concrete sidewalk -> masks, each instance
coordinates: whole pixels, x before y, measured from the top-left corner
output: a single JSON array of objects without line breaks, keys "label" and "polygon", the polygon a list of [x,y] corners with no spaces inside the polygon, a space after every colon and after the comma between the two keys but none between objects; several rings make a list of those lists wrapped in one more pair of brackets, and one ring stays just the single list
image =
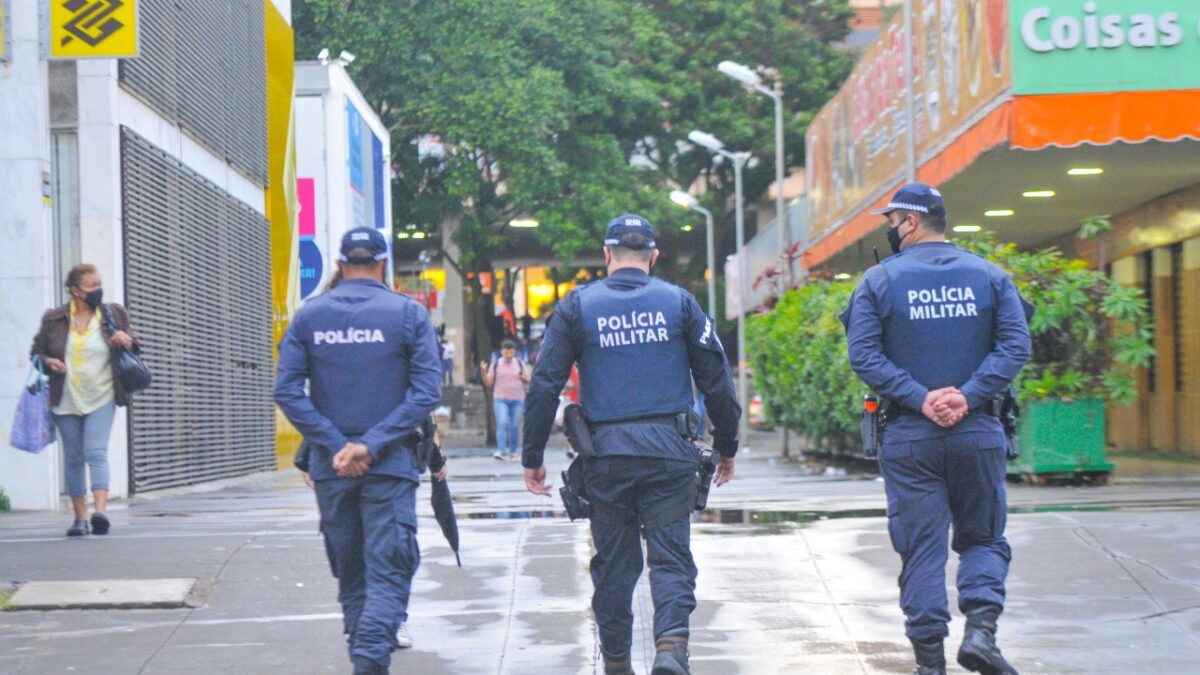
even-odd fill
[{"label": "concrete sidewalk", "polygon": [[[0,673],[348,673],[336,592],[316,526],[314,498],[294,472],[256,475],[219,486],[141,496],[112,507],[113,534],[66,540],[66,513],[0,513],[0,581],[192,578],[200,579],[193,607],[178,609],[24,611],[0,613]],[[907,673],[913,667],[897,603],[898,559],[887,540],[881,483],[868,477],[824,478],[802,464],[773,460],[762,450],[740,459],[734,483],[713,492],[710,511],[697,516],[692,538],[700,576],[691,640],[695,673]],[[1200,490],[1189,486],[1126,485],[1101,488],[1011,487],[1009,533],[1015,552],[1000,642],[1023,673],[1192,673],[1200,653]],[[451,484],[460,518],[463,568],[458,569],[431,516],[426,488],[419,493],[422,560],[410,609],[415,648],[395,654],[392,673],[594,673],[597,643],[590,601],[588,525],[563,520],[558,499],[538,498],[524,491],[519,466],[464,449],[453,459]],[[646,673],[653,653],[649,591],[644,578],[635,598],[635,667]],[[566,466],[560,450],[547,455],[551,477]],[[957,645],[962,621],[954,621],[948,652]]]}]

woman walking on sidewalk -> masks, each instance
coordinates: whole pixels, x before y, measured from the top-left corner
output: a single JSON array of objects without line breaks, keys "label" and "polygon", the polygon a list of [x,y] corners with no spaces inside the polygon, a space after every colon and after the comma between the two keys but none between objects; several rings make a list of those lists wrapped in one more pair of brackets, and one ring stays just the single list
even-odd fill
[{"label": "woman walking on sidewalk", "polygon": [[76,520],[66,534],[78,537],[88,533],[85,472],[89,467],[94,501],[94,512],[91,518],[91,531],[98,535],[108,534],[110,524],[105,514],[109,484],[108,445],[115,407],[127,405],[128,398],[113,370],[110,346],[117,345],[137,352],[140,346],[130,333],[128,314],[123,306],[114,303],[109,305],[118,330],[110,333],[103,318],[102,280],[95,266],[81,263],[71,270],[65,283],[71,298],[66,304],[45,313],[31,349],[31,355],[41,358],[49,372],[53,418],[62,438],[65,460],[65,477]]},{"label": "woman walking on sidewalk", "polygon": [[515,357],[516,347],[514,341],[505,339],[501,346],[501,358],[494,360],[490,365],[485,362],[481,363],[481,376],[485,387],[493,387],[493,403],[497,432],[497,451],[493,455],[496,460],[516,459],[519,446],[520,424],[524,405],[525,393],[524,385],[530,381],[530,375],[523,361]]}]

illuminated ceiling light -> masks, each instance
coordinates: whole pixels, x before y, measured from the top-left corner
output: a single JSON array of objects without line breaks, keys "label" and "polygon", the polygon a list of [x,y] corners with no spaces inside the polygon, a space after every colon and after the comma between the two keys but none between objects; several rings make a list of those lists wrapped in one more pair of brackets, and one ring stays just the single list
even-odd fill
[{"label": "illuminated ceiling light", "polygon": [[680,228],[684,232],[690,232],[694,229],[692,225],[685,225]]},{"label": "illuminated ceiling light", "polygon": [[972,233],[981,231],[983,229],[980,225],[972,224],[964,224],[960,225],[957,225],[952,228],[954,232],[963,233]]},{"label": "illuminated ceiling light", "polygon": [[423,239],[426,237],[426,233],[418,231],[417,232],[413,232],[411,236],[412,236],[413,239]]},{"label": "illuminated ceiling light", "polygon": [[1105,171],[1101,168],[1095,167],[1089,168],[1073,168],[1068,171],[1068,175],[1076,176],[1081,175],[1096,175],[1101,174]]},{"label": "illuminated ceiling light", "polygon": [[539,225],[539,221],[532,219],[515,219],[509,222],[511,227],[518,228],[537,228]]},{"label": "illuminated ceiling light", "polygon": [[851,275],[847,273],[839,273],[832,277],[836,280],[847,280],[851,278]]},{"label": "illuminated ceiling light", "polygon": [[989,210],[984,212],[985,217],[1005,217],[1014,215],[1014,211],[1010,209],[997,209],[995,210]]},{"label": "illuminated ceiling light", "polygon": [[397,239],[408,239],[410,235],[409,234],[409,233],[405,231],[401,231],[396,234]]},{"label": "illuminated ceiling light", "polygon": [[1047,198],[1056,196],[1056,192],[1052,190],[1035,190],[1033,191],[1026,191],[1022,193],[1022,196],[1028,198]]}]

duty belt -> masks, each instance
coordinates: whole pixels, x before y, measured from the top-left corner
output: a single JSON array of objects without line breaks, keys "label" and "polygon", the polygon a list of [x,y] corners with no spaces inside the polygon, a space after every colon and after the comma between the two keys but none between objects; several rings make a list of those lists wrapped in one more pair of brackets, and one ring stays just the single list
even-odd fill
[{"label": "duty belt", "polygon": [[622,424],[633,423],[657,423],[674,425],[678,413],[674,414],[667,414],[628,418],[619,420],[603,421],[593,421],[589,422],[593,430],[603,427]]},{"label": "duty belt", "polygon": [[[923,417],[922,413],[910,410],[893,401],[887,401],[886,405],[882,406],[886,420],[895,420],[901,415],[908,415],[918,417]],[[1003,401],[1002,397],[998,397],[989,400],[980,408],[968,411],[971,413],[981,413],[993,417],[1000,418],[1003,414]]]}]

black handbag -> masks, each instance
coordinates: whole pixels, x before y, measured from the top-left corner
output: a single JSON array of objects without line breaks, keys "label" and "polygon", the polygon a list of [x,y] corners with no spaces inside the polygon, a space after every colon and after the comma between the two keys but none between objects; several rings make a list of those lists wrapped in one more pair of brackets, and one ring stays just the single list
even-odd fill
[{"label": "black handbag", "polygon": [[[130,395],[145,390],[150,386],[152,378],[148,368],[139,356],[119,345],[111,345],[111,354],[115,376],[120,382],[126,394]],[[111,336],[120,330],[116,323],[110,306],[103,304],[103,314]]]}]

